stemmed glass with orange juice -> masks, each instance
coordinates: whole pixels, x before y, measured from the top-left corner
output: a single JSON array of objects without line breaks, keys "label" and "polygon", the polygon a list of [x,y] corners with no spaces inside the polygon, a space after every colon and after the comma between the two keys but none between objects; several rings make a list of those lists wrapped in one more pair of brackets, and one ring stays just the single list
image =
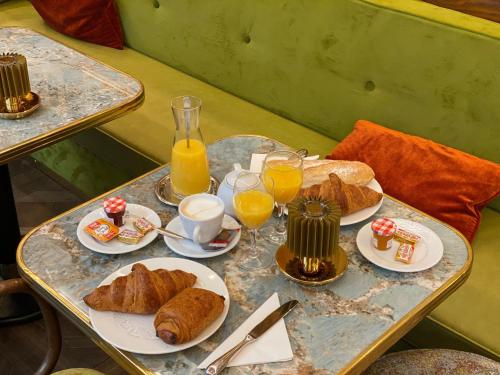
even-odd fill
[{"label": "stemmed glass with orange juice", "polygon": [[172,152],[170,177],[174,194],[181,199],[186,196],[194,194],[208,191],[210,184],[210,178],[207,153],[199,125],[199,120],[201,108],[201,99],[191,96],[181,96],[173,99],[171,105],[174,118],[176,125],[176,132]]},{"label": "stemmed glass with orange juice", "polygon": [[284,211],[286,204],[290,202],[296,197],[300,190],[303,182],[303,161],[301,156],[294,152],[290,151],[276,151],[268,154],[265,159],[263,169],[264,180],[266,184],[273,180],[274,197],[279,209],[279,216],[278,223],[274,226],[265,227],[261,232],[269,241],[280,245],[286,241],[286,229]]},{"label": "stemmed glass with orange juice", "polygon": [[246,270],[253,270],[267,267],[271,264],[272,258],[270,254],[262,252],[257,246],[256,237],[257,231],[271,216],[274,208],[273,185],[272,180],[264,183],[260,174],[248,172],[242,172],[237,178],[234,185],[233,205],[236,215],[242,224],[249,230],[251,239],[250,252],[246,255],[242,255],[241,259],[237,265]]}]

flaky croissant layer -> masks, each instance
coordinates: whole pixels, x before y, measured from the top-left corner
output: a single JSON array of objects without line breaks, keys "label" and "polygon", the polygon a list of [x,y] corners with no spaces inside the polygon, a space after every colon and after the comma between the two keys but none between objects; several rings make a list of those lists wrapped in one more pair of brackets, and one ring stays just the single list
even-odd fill
[{"label": "flaky croissant layer", "polygon": [[85,303],[93,309],[101,311],[110,311],[140,314],[153,314],[157,312],[160,307],[177,294],[186,288],[193,286],[196,281],[196,275],[180,270],[169,271],[164,269],[159,269],[152,271],[148,270],[147,267],[140,263],[135,263],[130,274],[116,278],[111,284],[98,287],[91,293],[83,298]]}]

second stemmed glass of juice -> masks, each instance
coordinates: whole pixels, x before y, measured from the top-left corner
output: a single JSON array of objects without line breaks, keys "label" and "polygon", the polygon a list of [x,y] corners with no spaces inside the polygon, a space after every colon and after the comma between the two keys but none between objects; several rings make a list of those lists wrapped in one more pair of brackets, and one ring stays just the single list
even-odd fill
[{"label": "second stemmed glass of juice", "polygon": [[257,247],[256,237],[257,231],[271,216],[274,208],[273,187],[272,181],[268,182],[264,185],[261,174],[246,172],[242,172],[237,178],[234,185],[234,189],[233,202],[236,215],[240,221],[250,232],[251,244],[249,253],[241,256],[238,266],[246,270],[254,270],[268,267],[271,263],[272,259],[271,254],[263,252]]},{"label": "second stemmed glass of juice", "polygon": [[286,240],[286,229],[284,211],[286,204],[292,201],[297,195],[302,187],[303,179],[303,161],[301,156],[294,152],[290,151],[276,151],[268,154],[265,159],[263,168],[264,182],[273,181],[274,196],[279,209],[279,216],[278,223],[274,226],[269,226],[262,229],[261,234],[270,241],[276,244],[283,244]]},{"label": "second stemmed glass of juice", "polygon": [[210,186],[210,177],[207,153],[199,125],[199,121],[201,109],[201,99],[191,96],[181,96],[173,99],[171,105],[176,127],[174,143],[172,150],[171,167],[171,181],[174,194],[181,199],[186,196],[198,193],[207,192]]}]

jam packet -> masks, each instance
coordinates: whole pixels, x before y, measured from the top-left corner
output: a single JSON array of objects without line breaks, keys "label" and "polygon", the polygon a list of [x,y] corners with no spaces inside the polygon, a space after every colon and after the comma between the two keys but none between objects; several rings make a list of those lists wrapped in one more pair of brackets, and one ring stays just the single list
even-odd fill
[{"label": "jam packet", "polygon": [[107,242],[116,237],[119,232],[119,228],[115,225],[109,222],[104,219],[98,219],[85,227],[85,231],[93,237],[98,240],[103,242]]}]

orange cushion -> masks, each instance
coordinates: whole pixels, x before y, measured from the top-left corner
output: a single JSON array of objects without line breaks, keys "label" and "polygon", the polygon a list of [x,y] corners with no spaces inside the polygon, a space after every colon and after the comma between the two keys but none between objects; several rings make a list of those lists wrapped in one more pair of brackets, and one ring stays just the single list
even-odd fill
[{"label": "orange cushion", "polygon": [[332,152],[327,158],[345,160],[356,160],[364,162],[373,168],[377,180],[382,186],[385,193],[409,204],[451,225],[463,233],[471,242],[480,222],[480,210],[500,194],[500,165],[426,139],[389,129],[364,120],[359,120],[355,125],[354,129]]},{"label": "orange cushion", "polygon": [[110,47],[119,49],[123,49],[124,42],[119,14],[117,7],[114,0],[31,0],[34,7],[47,24],[59,32],[85,41]]}]

